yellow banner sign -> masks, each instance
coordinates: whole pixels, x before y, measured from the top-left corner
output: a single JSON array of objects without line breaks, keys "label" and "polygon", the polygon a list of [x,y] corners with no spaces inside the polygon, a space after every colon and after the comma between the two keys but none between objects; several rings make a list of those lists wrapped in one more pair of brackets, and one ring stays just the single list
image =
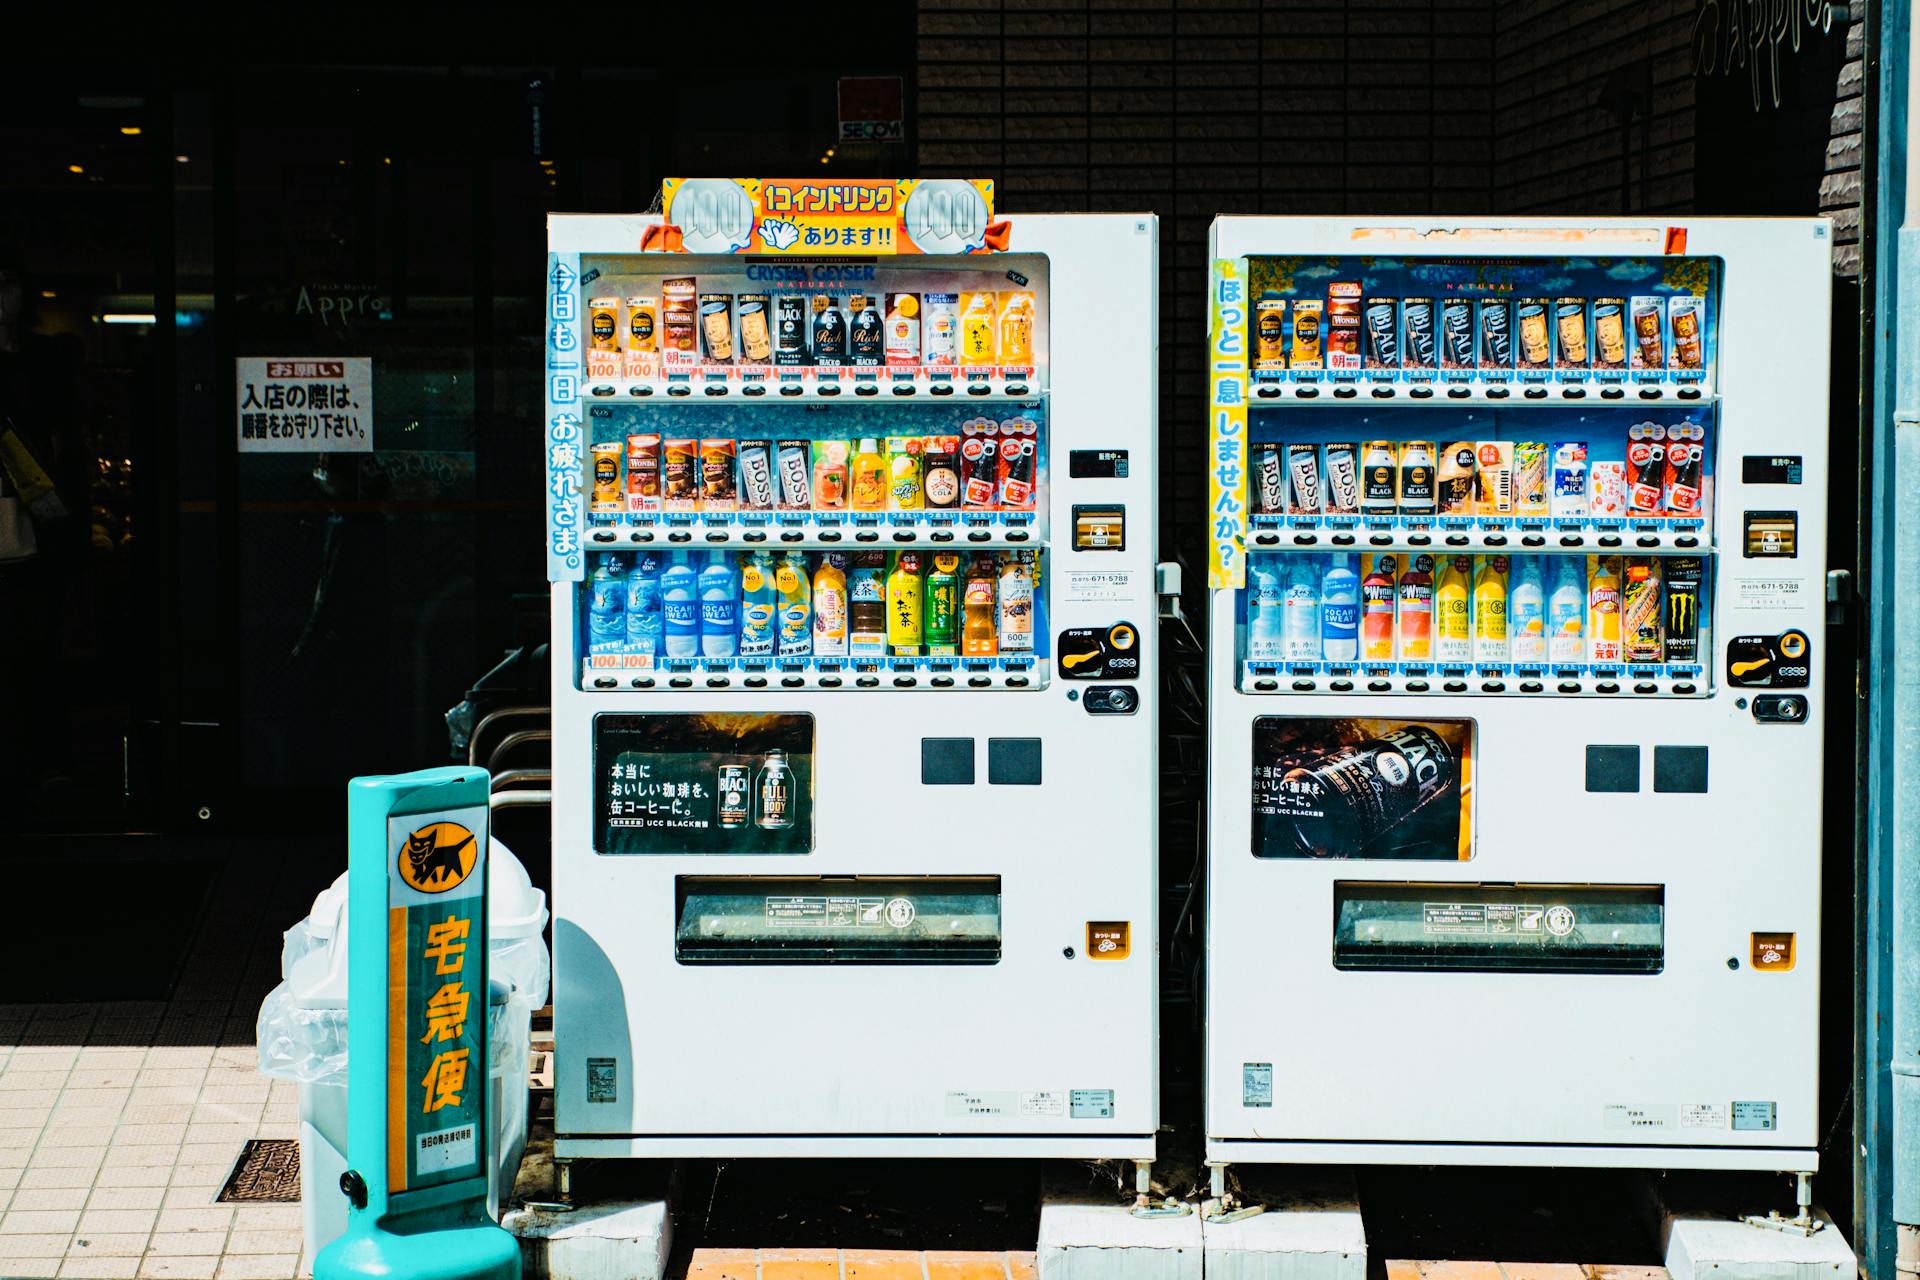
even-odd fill
[{"label": "yellow banner sign", "polygon": [[1240,589],[1245,583],[1247,508],[1247,388],[1248,384],[1247,263],[1245,259],[1219,259],[1211,263],[1209,290],[1209,433],[1208,586],[1213,589]]},{"label": "yellow banner sign", "polygon": [[789,255],[972,253],[990,249],[989,230],[993,215],[993,181],[980,179],[884,179],[668,178],[662,188],[666,223],[678,229],[687,252]]}]

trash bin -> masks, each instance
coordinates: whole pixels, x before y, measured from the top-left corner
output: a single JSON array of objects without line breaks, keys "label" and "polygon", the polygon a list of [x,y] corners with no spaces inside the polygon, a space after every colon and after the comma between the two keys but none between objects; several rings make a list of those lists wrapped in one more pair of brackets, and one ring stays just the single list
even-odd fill
[{"label": "trash bin", "polygon": [[[310,915],[286,932],[283,945],[282,982],[264,999],[256,1028],[261,1071],[273,1077],[300,1084],[300,1173],[305,1248],[311,1256],[346,1230],[347,1205],[337,1181],[346,1168],[347,1108],[348,955],[346,917],[348,876],[344,873],[315,899]],[[497,1218],[502,1197],[510,1194],[528,1136],[528,1070],[532,1012],[547,1002],[550,968],[544,933],[548,913],[544,893],[533,886],[521,862],[498,840],[489,840],[490,1102],[495,1142],[495,1166],[489,1179],[488,1210]]]}]

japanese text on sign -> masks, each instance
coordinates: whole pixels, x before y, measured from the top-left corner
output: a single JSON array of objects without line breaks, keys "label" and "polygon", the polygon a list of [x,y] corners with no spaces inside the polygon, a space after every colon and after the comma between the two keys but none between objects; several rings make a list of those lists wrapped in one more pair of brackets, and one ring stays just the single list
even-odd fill
[{"label": "japanese text on sign", "polygon": [[584,561],[580,543],[581,497],[586,443],[578,410],[581,358],[576,337],[578,276],[575,260],[549,254],[547,306],[547,386],[545,400],[547,424],[545,447],[547,561],[549,581],[577,581],[582,578]]},{"label": "japanese text on sign", "polygon": [[389,841],[394,852],[389,883],[388,963],[389,1189],[414,1190],[476,1175],[484,1166],[484,1144],[478,1136],[485,1100],[486,995],[484,897],[485,809],[460,809],[440,819],[419,815],[389,817]]},{"label": "japanese text on sign", "polygon": [[242,452],[373,452],[372,358],[280,358],[244,357],[236,359],[237,448]]},{"label": "japanese text on sign", "polygon": [[1222,259],[1213,261],[1210,272],[1208,493],[1209,588],[1234,589],[1244,586],[1247,489],[1246,460],[1247,413],[1246,290],[1247,273],[1245,259]]}]

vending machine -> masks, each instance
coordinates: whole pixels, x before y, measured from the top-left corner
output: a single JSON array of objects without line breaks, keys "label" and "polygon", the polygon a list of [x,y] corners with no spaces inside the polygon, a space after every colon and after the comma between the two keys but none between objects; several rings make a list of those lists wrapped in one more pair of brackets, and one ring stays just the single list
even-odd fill
[{"label": "vending machine", "polygon": [[1819,646],[1824,615],[1829,223],[1817,220],[1219,218],[1212,227],[1209,462],[1212,472],[1206,1129],[1208,1161],[1577,1165],[1813,1171],[1815,1163],[1822,766]]},{"label": "vending machine", "polygon": [[548,260],[547,535],[552,590],[557,1156],[986,1155],[1152,1159],[1157,1118],[1155,490],[1157,221],[1150,215],[1000,217],[987,181],[669,180],[663,216],[553,216]]}]

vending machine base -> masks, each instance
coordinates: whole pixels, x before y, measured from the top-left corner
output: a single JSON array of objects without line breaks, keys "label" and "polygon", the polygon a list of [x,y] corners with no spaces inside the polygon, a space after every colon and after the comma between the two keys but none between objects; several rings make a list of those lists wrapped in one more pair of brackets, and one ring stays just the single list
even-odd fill
[{"label": "vending machine base", "polygon": [[1728,1148],[1518,1144],[1224,1141],[1211,1140],[1205,1145],[1208,1164],[1260,1163],[1265,1164],[1528,1166],[1543,1165],[1576,1168],[1624,1168],[1815,1173],[1819,1164],[1816,1151],[1791,1148]]}]

